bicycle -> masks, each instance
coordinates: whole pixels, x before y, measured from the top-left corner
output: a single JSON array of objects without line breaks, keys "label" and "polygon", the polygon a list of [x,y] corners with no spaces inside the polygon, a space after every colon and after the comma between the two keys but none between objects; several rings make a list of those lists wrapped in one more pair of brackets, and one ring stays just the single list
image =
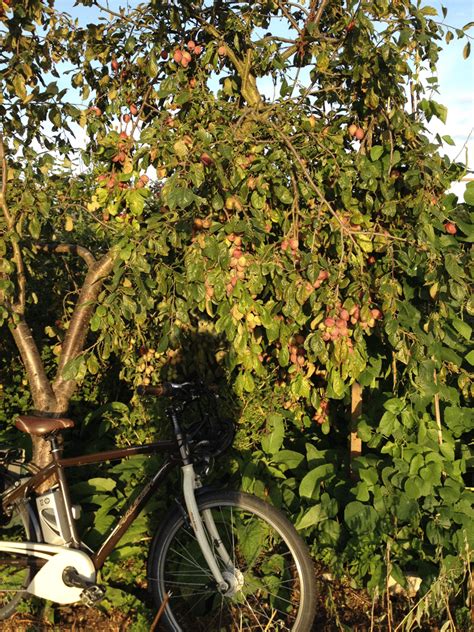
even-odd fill
[{"label": "bicycle", "polygon": [[[10,447],[0,448],[1,534],[9,539],[0,539],[0,583],[8,576],[8,583],[0,585],[0,619],[9,618],[16,610],[21,600],[32,595],[61,604],[82,603],[92,606],[104,596],[104,588],[97,583],[97,575],[111,551],[170,472],[181,467],[183,498],[168,511],[151,541],[147,567],[148,587],[156,608],[162,610],[160,624],[173,631],[291,630],[295,632],[309,632],[315,614],[316,590],[313,565],[306,547],[293,526],[280,511],[257,497],[236,491],[207,489],[202,483],[212,460],[231,445],[234,431],[232,422],[223,422],[202,408],[204,399],[214,407],[216,394],[202,384],[188,383],[140,387],[140,394],[170,397],[167,416],[172,425],[174,439],[91,454],[64,458],[59,438],[63,430],[74,427],[71,419],[33,416],[19,416],[15,426],[25,433],[43,437],[50,442],[52,461],[42,469],[23,461],[21,451]],[[83,544],[77,532],[77,508],[71,502],[65,472],[67,468],[124,459],[134,455],[166,454],[162,464],[145,483],[97,550],[93,551]],[[185,428],[183,413],[196,401],[201,407],[201,415]],[[51,477],[54,481],[46,493],[37,491]]]}]

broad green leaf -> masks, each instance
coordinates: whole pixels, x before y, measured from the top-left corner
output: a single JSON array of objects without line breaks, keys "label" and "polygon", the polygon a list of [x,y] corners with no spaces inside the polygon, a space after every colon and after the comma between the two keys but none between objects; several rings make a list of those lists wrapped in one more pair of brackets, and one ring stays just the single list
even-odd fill
[{"label": "broad green leaf", "polygon": [[276,195],[279,201],[286,205],[289,205],[293,203],[294,197],[290,190],[285,187],[280,185],[280,186],[276,187],[275,192]]},{"label": "broad green leaf", "polygon": [[267,423],[268,434],[262,438],[262,448],[266,454],[271,455],[279,451],[282,445],[285,433],[285,428],[282,416],[276,413],[274,413],[269,416]]},{"label": "broad green leaf", "polygon": [[455,317],[452,321],[454,327],[466,340],[470,340],[471,338],[472,333],[472,329],[470,325],[464,321],[461,320]]},{"label": "broad green leaf", "polygon": [[318,524],[322,521],[327,519],[328,517],[322,506],[319,504],[313,506],[300,517],[295,524],[295,527],[297,530],[301,530],[316,526]]},{"label": "broad green leaf", "polygon": [[466,187],[464,194],[464,201],[471,206],[474,206],[474,182],[469,182]]},{"label": "broad green leaf", "polygon": [[284,449],[274,454],[273,459],[275,462],[280,463],[286,465],[289,469],[294,469],[301,465],[304,460],[304,455],[298,452]]},{"label": "broad green leaf", "polygon": [[376,145],[371,148],[370,153],[371,160],[375,162],[376,161],[381,157],[384,151],[383,147],[379,145]]},{"label": "broad green leaf", "polygon": [[313,494],[318,485],[331,478],[334,473],[334,465],[330,463],[325,463],[313,469],[304,476],[299,488],[299,492],[302,497],[313,498]]},{"label": "broad green leaf", "polygon": [[346,507],[344,513],[344,520],[350,530],[359,533],[369,533],[374,530],[378,521],[378,514],[372,506],[364,504],[359,501],[352,501]]}]

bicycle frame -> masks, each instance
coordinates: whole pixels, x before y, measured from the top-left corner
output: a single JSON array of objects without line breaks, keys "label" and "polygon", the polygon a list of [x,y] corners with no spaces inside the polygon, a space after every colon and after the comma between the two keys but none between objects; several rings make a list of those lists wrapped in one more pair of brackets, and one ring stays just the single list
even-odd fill
[{"label": "bicycle frame", "polygon": [[[54,476],[57,481],[65,502],[65,508],[71,535],[71,548],[79,548],[81,543],[77,533],[75,522],[72,516],[68,485],[66,479],[64,470],[68,468],[119,460],[138,455],[165,453],[171,455],[156,473],[145,484],[137,496],[130,504],[113,529],[108,535],[98,550],[90,556],[96,570],[100,569],[108,556],[134,520],[171,470],[178,466],[180,460],[178,444],[171,440],[167,440],[141,446],[135,446],[74,457],[63,458],[52,450],[53,461],[30,477],[26,481],[10,490],[7,490],[2,499],[2,505],[6,508],[14,502],[26,497],[48,479]],[[3,545],[0,541],[0,550]]]},{"label": "bicycle frame", "polygon": [[[220,591],[225,594],[230,588],[223,576],[207,538],[196,500],[195,491],[200,486],[197,482],[194,468],[180,434],[177,434],[177,441],[166,441],[74,457],[63,458],[60,454],[60,449],[52,442],[53,461],[18,486],[6,492],[2,499],[2,505],[6,507],[16,501],[28,496],[31,491],[38,488],[47,479],[55,477],[64,500],[64,506],[71,537],[71,542],[64,546],[29,542],[14,542],[0,541],[0,551],[13,554],[32,555],[37,559],[43,559],[49,565],[48,574],[35,576],[27,591],[41,597],[54,600],[60,603],[74,603],[82,592],[75,587],[69,587],[59,580],[65,567],[69,566],[81,569],[82,576],[93,583],[95,574],[103,565],[108,556],[134,520],[171,470],[181,464],[185,505],[193,529],[206,561]],[[73,516],[68,486],[65,475],[65,468],[125,459],[135,455],[166,453],[170,455],[156,473],[146,482],[97,551],[87,555],[83,552]],[[205,525],[217,546],[216,551],[228,569],[233,569],[231,558],[223,546],[210,512],[206,510],[203,515]],[[56,577],[54,595],[46,585],[48,579]]]}]

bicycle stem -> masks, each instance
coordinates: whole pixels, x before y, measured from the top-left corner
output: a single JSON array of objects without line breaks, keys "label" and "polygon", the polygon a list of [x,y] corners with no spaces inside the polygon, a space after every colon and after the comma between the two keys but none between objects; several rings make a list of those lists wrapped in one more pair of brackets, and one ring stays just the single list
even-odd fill
[{"label": "bicycle stem", "polygon": [[[192,464],[182,465],[183,479],[183,490],[185,502],[190,522],[201,550],[220,591],[225,594],[229,589],[229,585],[223,577],[210,546],[204,528],[199,511],[195,495],[196,483],[196,475]],[[228,564],[231,561],[226,551],[225,553],[227,560],[223,558],[224,563]],[[217,530],[214,523],[211,535],[217,534]],[[210,518],[207,515],[206,524]],[[222,547],[219,544],[219,554]],[[212,516],[210,519],[213,524]]]}]

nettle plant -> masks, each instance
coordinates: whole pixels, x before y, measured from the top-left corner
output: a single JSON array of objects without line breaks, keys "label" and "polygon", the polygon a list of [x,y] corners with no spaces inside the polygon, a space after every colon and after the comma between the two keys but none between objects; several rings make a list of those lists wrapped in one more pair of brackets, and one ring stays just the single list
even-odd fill
[{"label": "nettle plant", "polygon": [[[466,38],[464,57],[470,53],[469,29],[452,29],[434,8],[405,0],[348,2],[144,2],[129,10],[104,10],[98,1],[78,0],[77,5],[94,8],[102,16],[83,27],[50,0],[0,4],[1,75],[0,312],[4,336],[12,334],[17,350],[8,345],[7,364],[21,357],[35,410],[64,414],[79,384],[104,371],[115,357],[121,362],[121,378],[132,386],[178,375],[202,375],[219,365],[243,403],[240,421],[243,483],[287,506],[320,555],[333,564],[337,558],[352,566],[356,576],[381,587],[389,569],[419,561],[428,581],[443,558],[451,564],[472,545],[467,528],[470,493],[463,482],[469,459],[468,433],[473,424],[465,406],[471,391],[470,317],[474,309],[468,283],[473,190],[469,187],[464,205],[445,192],[464,169],[441,154],[443,139],[429,136],[425,125],[433,116],[445,121],[446,109],[436,101],[436,64],[443,40]],[[363,385],[364,415],[350,428],[345,414],[353,384]],[[351,461],[345,444],[351,429],[363,442],[363,452]],[[84,150],[74,150],[71,138],[78,134],[86,138]],[[37,460],[48,458],[41,442],[34,444]]]}]

